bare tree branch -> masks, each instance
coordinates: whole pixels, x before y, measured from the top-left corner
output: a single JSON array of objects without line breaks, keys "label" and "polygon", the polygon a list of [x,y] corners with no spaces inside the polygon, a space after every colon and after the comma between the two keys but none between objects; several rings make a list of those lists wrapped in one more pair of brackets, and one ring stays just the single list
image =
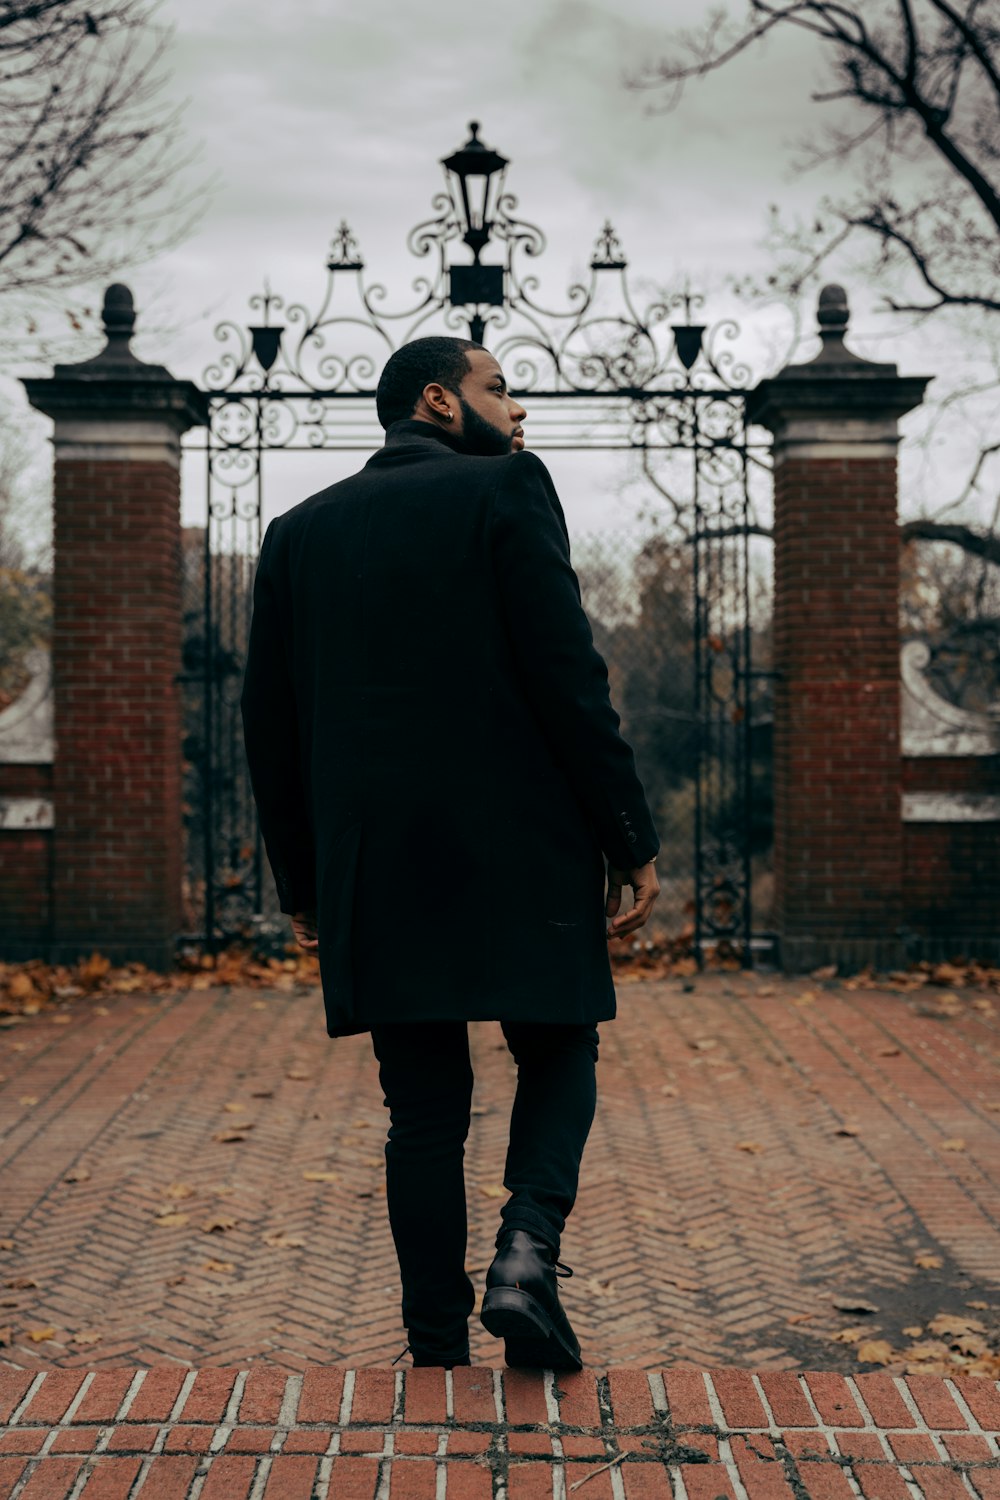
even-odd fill
[{"label": "bare tree branch", "polygon": [[184,190],[177,186],[196,155],[182,150],[181,109],[165,102],[165,59],[170,33],[153,23],[159,0],[5,0],[0,5],[0,296],[63,300],[69,287],[111,277],[184,237],[202,209],[206,184]]},{"label": "bare tree branch", "polygon": [[918,518],[900,524],[900,537],[904,543],[916,540],[947,542],[959,547],[964,551],[994,564],[1000,565],[1000,537],[991,532],[980,532],[968,526],[954,523],[944,523],[926,518]]}]

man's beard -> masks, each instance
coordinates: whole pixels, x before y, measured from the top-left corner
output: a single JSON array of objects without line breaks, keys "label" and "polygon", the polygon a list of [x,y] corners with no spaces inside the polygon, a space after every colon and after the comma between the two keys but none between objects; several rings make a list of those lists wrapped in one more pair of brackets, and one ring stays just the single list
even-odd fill
[{"label": "man's beard", "polygon": [[482,456],[499,456],[508,455],[513,452],[513,430],[504,432],[479,415],[463,397],[458,396],[462,417],[462,431],[460,437],[461,445],[466,452]]}]

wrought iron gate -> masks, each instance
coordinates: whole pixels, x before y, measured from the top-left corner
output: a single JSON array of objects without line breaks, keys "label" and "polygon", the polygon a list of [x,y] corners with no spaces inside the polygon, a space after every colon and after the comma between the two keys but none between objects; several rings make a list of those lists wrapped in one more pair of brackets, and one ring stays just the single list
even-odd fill
[{"label": "wrought iron gate", "polygon": [[[513,393],[530,407],[529,441],[535,449],[626,449],[638,454],[668,523],[663,542],[690,561],[690,652],[687,705],[673,708],[674,764],[664,763],[668,783],[694,789],[690,817],[691,938],[697,956],[722,943],[748,964],[751,956],[751,718],[757,674],[751,661],[751,539],[755,532],[753,473],[767,470],[767,440],[753,441],[746,427],[745,392],[751,377],[732,349],[739,330],[731,320],[710,328],[694,320],[702,299],[685,294],[636,307],[619,238],[606,223],[591,257],[588,283],[571,286],[564,310],[547,309],[537,298],[537,280],[525,266],[545,248],[541,231],[515,216],[516,200],[504,188],[506,160],[481,145],[475,125],[469,144],[444,162],[450,190],[434,199],[435,215],[410,233],[409,249],[432,266],[417,282],[414,305],[387,311],[385,289],[368,283],[358,243],[343,223],[328,253],[324,297],[315,314],[266,290],[250,301],[258,320],[246,327],[224,322],[216,331],[222,350],[204,375],[211,416],[205,445],[207,512],[205,529],[187,561],[189,611],[186,662],[190,913],[210,948],[277,911],[262,849],[244,756],[239,701],[252,601],[252,576],[262,537],[263,458],[272,452],[373,451],[384,437],[374,415],[374,386],[385,357],[400,344],[428,332],[463,332],[487,345],[504,367]],[[449,266],[448,246],[460,239],[473,251],[474,264]],[[482,265],[479,255],[491,240],[504,248],[501,264]],[[659,867],[671,860],[671,842],[653,805],[663,844]],[[658,779],[636,751],[647,790]],[[646,715],[655,720],[663,706],[646,700]],[[626,691],[622,728],[632,737]],[[478,206],[469,186],[480,182]]]}]

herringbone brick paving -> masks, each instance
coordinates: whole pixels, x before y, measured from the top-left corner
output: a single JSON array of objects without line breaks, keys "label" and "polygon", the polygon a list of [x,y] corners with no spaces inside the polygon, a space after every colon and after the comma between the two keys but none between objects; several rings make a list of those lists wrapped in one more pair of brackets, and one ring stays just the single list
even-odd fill
[{"label": "herringbone brick paving", "polygon": [[443,1370],[308,1366],[298,1375],[258,1365],[252,1368],[0,1371],[0,1500],[445,1500],[567,1500],[586,1483],[585,1500],[848,1500],[996,1500],[1000,1492],[1000,1389],[987,1379],[774,1372],[614,1366],[601,1375],[502,1370],[481,1366]]},{"label": "herringbone brick paving", "polygon": [[[832,1335],[863,1317],[867,1336],[905,1345],[904,1328],[983,1302],[977,1315],[995,1335],[1000,1236],[996,1014],[991,1000],[969,996],[943,1008],[933,989],[906,995],[764,976],[719,974],[692,979],[619,984],[619,1018],[601,1025],[598,1110],[561,1256],[576,1272],[559,1286],[590,1366],[857,1370],[856,1351]],[[79,1003],[60,1015],[43,1013],[0,1031],[0,1280],[0,1362],[19,1369],[267,1363],[300,1372],[308,1366],[386,1367],[403,1348],[398,1275],[383,1199],[385,1112],[369,1037],[326,1038],[318,994],[207,989]],[[466,1161],[470,1223],[468,1266],[479,1286],[493,1250],[515,1069],[496,1022],[469,1028],[477,1083]],[[503,1348],[471,1319],[473,1360],[499,1365]],[[867,1316],[838,1309],[837,1302],[875,1307]]]}]

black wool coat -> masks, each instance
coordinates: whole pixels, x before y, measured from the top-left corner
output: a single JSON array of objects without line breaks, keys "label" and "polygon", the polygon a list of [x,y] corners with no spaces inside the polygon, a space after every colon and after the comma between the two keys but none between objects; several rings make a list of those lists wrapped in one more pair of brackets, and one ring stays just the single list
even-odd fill
[{"label": "black wool coat", "polygon": [[464,454],[447,432],[417,419],[392,423],[384,444],[356,474],[304,500],[267,526],[258,563],[241,705],[246,750],[262,835],[283,913],[316,910],[327,1032],[332,1037],[368,1031],[373,1022],[447,1019],[593,1023],[617,1013],[606,938],[604,861],[628,869],[653,859],[660,844],[581,599],[561,504],[544,463],[528,450],[496,458]]}]

